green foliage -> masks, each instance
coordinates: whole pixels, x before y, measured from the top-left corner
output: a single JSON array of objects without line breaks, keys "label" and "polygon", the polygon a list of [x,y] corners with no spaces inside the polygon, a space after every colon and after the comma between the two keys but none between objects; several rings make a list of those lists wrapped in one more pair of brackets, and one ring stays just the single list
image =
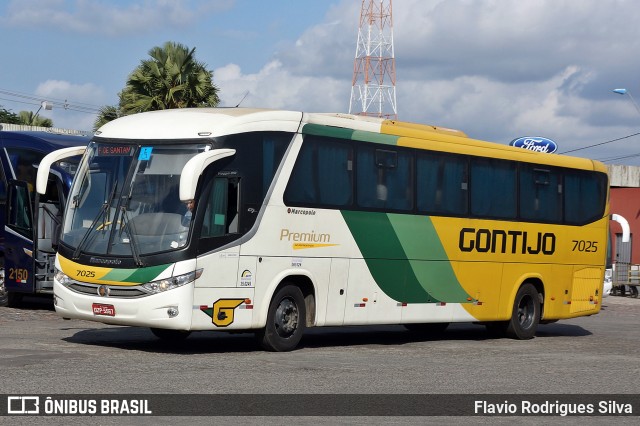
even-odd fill
[{"label": "green foliage", "polygon": [[31,111],[20,111],[18,115],[19,119],[19,124],[36,126],[45,127],[53,127],[53,123],[51,119],[42,117],[38,115],[39,116],[34,116],[35,114]]},{"label": "green foliage", "polygon": [[18,115],[0,106],[0,123],[15,124],[21,124],[20,119]]},{"label": "green foliage", "polygon": [[110,121],[114,120],[120,116],[120,112],[116,106],[104,106],[101,107],[98,115],[93,125],[93,130],[95,131],[103,125]]},{"label": "green foliage", "polygon": [[206,65],[195,60],[195,48],[190,49],[182,44],[167,41],[162,47],[156,46],[149,51],[150,59],[142,60],[140,64],[129,76],[125,87],[119,94],[119,107],[103,107],[94,125],[95,130],[101,125],[117,117],[140,112],[175,108],[214,107],[219,104],[218,89],[213,82],[213,72],[206,69]]}]

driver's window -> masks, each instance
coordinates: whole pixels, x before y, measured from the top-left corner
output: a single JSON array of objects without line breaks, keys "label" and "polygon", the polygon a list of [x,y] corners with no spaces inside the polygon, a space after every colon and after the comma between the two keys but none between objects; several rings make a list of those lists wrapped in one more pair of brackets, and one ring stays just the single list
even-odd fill
[{"label": "driver's window", "polygon": [[9,188],[9,204],[7,225],[8,225],[17,232],[25,237],[32,238],[32,212],[28,187],[26,182],[11,181]]},{"label": "driver's window", "polygon": [[44,156],[42,153],[26,149],[18,148],[7,148],[7,150],[13,171],[16,180],[24,181],[28,183],[28,188],[32,193],[35,186],[36,174],[36,168]]},{"label": "driver's window", "polygon": [[236,177],[231,178],[221,177],[216,177],[208,195],[201,236],[204,237],[213,237],[236,233],[238,232],[238,219],[239,183],[240,179]]}]

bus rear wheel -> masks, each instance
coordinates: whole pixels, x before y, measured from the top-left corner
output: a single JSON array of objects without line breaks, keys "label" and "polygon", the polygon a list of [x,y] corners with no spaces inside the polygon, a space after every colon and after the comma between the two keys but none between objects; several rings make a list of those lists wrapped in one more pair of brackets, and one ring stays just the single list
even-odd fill
[{"label": "bus rear wheel", "polygon": [[541,308],[539,294],[534,285],[530,283],[526,283],[521,286],[516,295],[511,318],[507,323],[506,332],[507,337],[522,340],[534,338],[541,316]]},{"label": "bus rear wheel", "polygon": [[261,345],[265,350],[279,352],[290,351],[296,348],[300,341],[304,332],[305,327],[306,313],[304,299],[302,292],[297,286],[291,285],[286,285],[278,290],[271,301],[267,316],[267,322],[265,328],[259,331],[256,335]]}]

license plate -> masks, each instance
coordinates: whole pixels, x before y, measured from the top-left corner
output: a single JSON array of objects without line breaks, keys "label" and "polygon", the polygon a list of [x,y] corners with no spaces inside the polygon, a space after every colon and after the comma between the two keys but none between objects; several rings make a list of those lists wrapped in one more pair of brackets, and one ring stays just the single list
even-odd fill
[{"label": "license plate", "polygon": [[105,304],[93,303],[92,308],[94,315],[113,316],[115,316],[115,310],[114,306],[109,304]]}]

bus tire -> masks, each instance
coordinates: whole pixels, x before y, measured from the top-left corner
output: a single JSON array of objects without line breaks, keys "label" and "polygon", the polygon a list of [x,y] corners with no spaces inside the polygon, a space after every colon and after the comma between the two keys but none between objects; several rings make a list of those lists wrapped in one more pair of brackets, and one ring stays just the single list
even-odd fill
[{"label": "bus tire", "polygon": [[23,293],[18,293],[11,291],[7,291],[5,288],[6,300],[6,306],[9,307],[13,308],[17,308],[22,306],[23,297]]},{"label": "bus tire", "polygon": [[520,340],[530,339],[534,337],[541,317],[541,308],[539,294],[534,285],[530,283],[526,283],[521,286],[516,295],[511,318],[507,323],[506,332],[507,337]]},{"label": "bus tire", "polygon": [[150,328],[150,331],[158,338],[163,341],[168,342],[180,342],[186,339],[191,333],[190,331],[180,330],[167,329],[155,328]]},{"label": "bus tire", "polygon": [[256,335],[260,344],[265,350],[279,352],[290,351],[296,348],[300,341],[305,330],[306,311],[304,299],[302,292],[297,286],[291,285],[285,285],[276,292],[270,303],[267,318],[267,322],[265,328],[259,331]]}]

